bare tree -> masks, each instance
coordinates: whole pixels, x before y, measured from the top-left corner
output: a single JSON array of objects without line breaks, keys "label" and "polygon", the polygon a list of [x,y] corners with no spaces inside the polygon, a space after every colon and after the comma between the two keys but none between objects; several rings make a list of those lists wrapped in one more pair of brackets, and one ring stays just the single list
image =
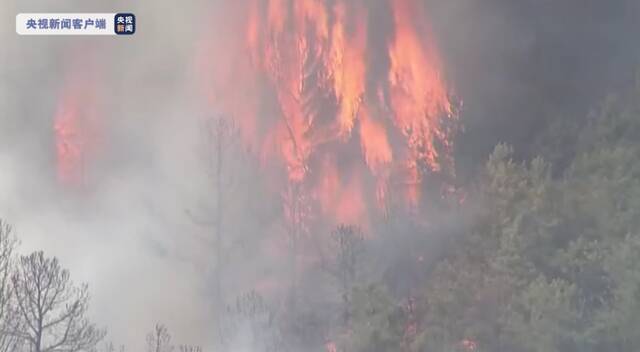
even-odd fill
[{"label": "bare tree", "polygon": [[231,304],[226,307],[226,313],[223,318],[225,322],[224,338],[218,339],[215,350],[223,351],[227,350],[234,351],[238,349],[236,345],[240,340],[244,350],[245,349],[268,352],[284,351],[284,343],[281,330],[277,320],[276,312],[273,308],[258,292],[252,290],[236,297],[234,304]]},{"label": "bare tree", "polygon": [[186,345],[181,345],[179,348],[179,352],[202,352],[202,348],[200,346]]},{"label": "bare tree", "polygon": [[18,350],[22,342],[17,333],[22,327],[22,321],[17,313],[15,296],[10,281],[10,276],[13,269],[14,261],[14,251],[17,245],[17,240],[12,234],[12,227],[0,219],[0,352],[12,352]]},{"label": "bare tree", "polygon": [[165,325],[157,323],[154,330],[147,335],[147,352],[172,352],[174,349],[173,345],[171,345],[171,336],[168,331]]},{"label": "bare tree", "polygon": [[212,151],[211,157],[213,176],[215,183],[216,191],[215,195],[216,201],[216,208],[214,217],[215,231],[215,256],[216,260],[215,267],[215,285],[214,289],[216,306],[220,308],[223,297],[222,290],[223,268],[222,252],[223,242],[223,206],[224,190],[222,177],[225,163],[225,147],[234,133],[233,127],[222,118],[217,120],[211,128],[210,133],[214,140],[214,147]]},{"label": "bare tree", "polygon": [[96,351],[96,352],[100,351],[107,352],[125,352],[125,348],[124,345],[119,346],[119,348],[116,348],[112,341],[107,343],[106,343],[101,347],[103,348]]},{"label": "bare tree", "polygon": [[230,206],[230,196],[233,185],[238,183],[238,176],[235,172],[238,165],[234,165],[241,156],[238,149],[239,131],[232,120],[222,117],[218,117],[206,121],[203,127],[205,135],[205,144],[204,162],[206,163],[207,175],[211,182],[214,189],[213,204],[201,206],[196,213],[186,211],[193,221],[197,224],[209,227],[213,230],[213,236],[205,239],[207,244],[211,245],[214,252],[213,275],[213,295],[215,314],[221,313],[225,296],[223,290],[223,283],[225,275],[225,263],[229,250],[234,244],[230,243],[230,238],[225,234],[227,226],[225,219]]},{"label": "bare tree", "polygon": [[259,163],[251,149],[241,143],[241,132],[231,116],[219,116],[205,120],[202,129],[203,133],[202,158],[207,182],[211,187],[211,193],[203,197],[198,203],[194,211],[187,210],[187,214],[195,224],[203,227],[205,233],[199,240],[212,251],[211,260],[204,265],[211,267],[211,282],[212,314],[216,317],[212,333],[221,351],[225,351],[230,322],[225,319],[227,313],[225,309],[232,295],[227,285],[235,280],[229,273],[240,271],[244,268],[234,266],[241,255],[237,255],[239,250],[250,250],[255,227],[259,221],[245,221],[252,214],[259,214],[263,209],[262,202],[256,202],[256,198],[259,194],[259,184],[253,176],[257,174]]},{"label": "bare tree", "polygon": [[43,252],[39,251],[26,256],[21,257],[12,278],[12,285],[17,303],[19,316],[23,319],[25,326],[23,331],[16,335],[24,339],[32,352],[75,352],[91,350],[104,338],[105,332],[97,328],[85,318],[88,307],[89,297],[87,284],[75,287],[70,280],[68,270],[62,268],[56,258],[46,258]]}]

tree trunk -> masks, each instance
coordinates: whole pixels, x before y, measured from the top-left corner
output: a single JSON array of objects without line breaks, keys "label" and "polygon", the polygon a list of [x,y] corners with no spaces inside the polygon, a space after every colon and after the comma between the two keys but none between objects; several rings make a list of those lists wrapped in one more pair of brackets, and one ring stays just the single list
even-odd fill
[{"label": "tree trunk", "polygon": [[216,180],[216,202],[215,225],[215,255],[216,259],[214,276],[215,274],[214,282],[215,308],[217,313],[221,312],[222,302],[222,268],[223,262],[221,257],[222,255],[222,227],[222,199],[223,194],[221,176],[222,178],[223,158],[223,142],[222,140],[224,133],[222,126],[218,125],[216,148],[216,154],[217,154],[215,170]]}]

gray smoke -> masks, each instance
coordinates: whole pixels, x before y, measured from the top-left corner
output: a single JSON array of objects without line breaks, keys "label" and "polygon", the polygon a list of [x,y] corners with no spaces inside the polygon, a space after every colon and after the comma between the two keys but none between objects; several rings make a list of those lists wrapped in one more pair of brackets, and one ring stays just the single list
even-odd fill
[{"label": "gray smoke", "polygon": [[[224,17],[226,2],[179,2],[163,0],[132,3],[124,1],[42,1],[10,0],[0,3],[0,155],[0,217],[15,225],[24,253],[38,249],[59,257],[76,282],[89,282],[93,320],[109,329],[109,340],[127,345],[130,350],[142,350],[145,334],[159,321],[166,323],[176,341],[207,346],[212,324],[210,294],[211,252],[205,240],[210,230],[193,222],[186,210],[207,211],[211,188],[201,156],[202,120],[210,115],[195,84],[197,77],[192,60],[203,28],[213,12]],[[451,84],[465,103],[461,119],[467,130],[457,141],[457,165],[463,179],[473,172],[497,142],[508,141],[526,155],[538,132],[544,130],[549,120],[562,114],[583,113],[608,90],[629,81],[640,56],[638,1],[537,1],[481,0],[441,1],[429,0],[434,29]],[[91,163],[89,185],[81,191],[69,190],[56,182],[53,118],[66,74],[84,62],[97,70],[99,81],[88,80],[83,84],[99,93],[105,137],[104,147]],[[20,37],[14,31],[15,14],[22,12],[110,12],[131,11],[137,15],[139,29],[133,37]],[[237,288],[250,286],[282,265],[262,245],[259,228],[280,226],[272,221],[278,211],[240,209],[235,212],[249,214],[243,229],[252,235],[243,246],[251,259],[234,258],[240,265],[229,285]],[[242,265],[264,268],[264,272],[243,269]],[[247,180],[238,187],[252,189]]]}]

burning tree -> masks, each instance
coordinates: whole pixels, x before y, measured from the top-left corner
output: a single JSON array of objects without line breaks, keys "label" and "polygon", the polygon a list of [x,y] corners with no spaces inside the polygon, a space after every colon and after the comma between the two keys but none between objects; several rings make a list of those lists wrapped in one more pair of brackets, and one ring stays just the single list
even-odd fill
[{"label": "burning tree", "polygon": [[[295,308],[299,293],[298,277],[303,265],[301,258],[309,236],[327,224],[347,223],[367,227],[381,213],[386,215],[392,206],[412,214],[421,207],[423,182],[427,175],[450,172],[452,139],[457,119],[433,34],[429,27],[425,7],[417,0],[385,0],[376,7],[365,1],[279,0],[240,0],[215,24],[224,27],[224,37],[211,32],[201,47],[198,70],[213,109],[233,118],[238,128],[238,139],[260,159],[264,176],[270,180],[271,191],[282,196],[283,221],[288,245],[290,279],[289,308]],[[356,266],[362,245],[360,228],[345,226],[337,230],[331,242],[337,256],[331,270],[338,282],[346,306],[350,300],[349,293],[357,272]],[[329,241],[323,235],[317,241]]]},{"label": "burning tree", "polygon": [[[206,88],[215,107],[221,108],[236,119],[244,142],[260,151],[261,158],[269,160],[269,171],[287,178],[282,184],[285,190],[295,183],[317,204],[322,215],[338,222],[366,223],[369,204],[378,204],[378,210],[384,211],[387,195],[393,190],[410,209],[418,206],[422,181],[427,172],[446,172],[456,117],[449,90],[444,81],[439,57],[423,6],[416,0],[395,0],[387,2],[379,10],[365,2],[302,0],[247,0],[238,2],[238,18],[229,19],[225,26],[241,26],[225,33],[238,33],[242,38],[210,38],[202,48],[201,67]],[[377,11],[384,11],[390,32],[381,34],[376,22]]]}]

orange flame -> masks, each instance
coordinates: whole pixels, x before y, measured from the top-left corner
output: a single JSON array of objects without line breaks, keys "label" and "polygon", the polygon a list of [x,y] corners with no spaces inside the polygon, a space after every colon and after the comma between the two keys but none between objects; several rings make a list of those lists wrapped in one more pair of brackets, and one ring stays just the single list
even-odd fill
[{"label": "orange flame", "polygon": [[[367,1],[277,0],[245,0],[238,5],[239,12],[225,21],[224,38],[207,38],[199,62],[213,105],[239,121],[245,141],[261,151],[265,165],[280,164],[289,183],[304,184],[309,194],[314,194],[325,214],[332,213],[337,218],[361,217],[367,202],[374,195],[380,205],[384,204],[390,186],[400,186],[405,201],[413,207],[418,206],[420,185],[425,170],[439,171],[448,159],[451,135],[448,120],[455,119],[444,80],[438,54],[426,21],[426,13],[416,0],[388,0],[388,15],[393,27],[387,38],[379,38],[372,34],[374,11]],[[243,33],[242,39],[228,37],[230,33]],[[384,57],[383,66],[372,59]],[[370,45],[377,40],[385,45]]]},{"label": "orange flame", "polygon": [[82,180],[82,143],[78,140],[77,121],[77,113],[67,108],[63,102],[57,112],[54,124],[54,129],[56,136],[56,146],[57,168],[58,180],[63,183],[74,184],[79,184]]},{"label": "orange flame", "polygon": [[59,182],[68,186],[83,186],[86,182],[87,159],[95,149],[97,140],[97,109],[95,105],[96,100],[93,87],[96,83],[89,78],[88,72],[82,72],[78,69],[70,74],[62,86],[61,96],[56,111],[53,122],[53,130],[55,137],[57,178]]}]

